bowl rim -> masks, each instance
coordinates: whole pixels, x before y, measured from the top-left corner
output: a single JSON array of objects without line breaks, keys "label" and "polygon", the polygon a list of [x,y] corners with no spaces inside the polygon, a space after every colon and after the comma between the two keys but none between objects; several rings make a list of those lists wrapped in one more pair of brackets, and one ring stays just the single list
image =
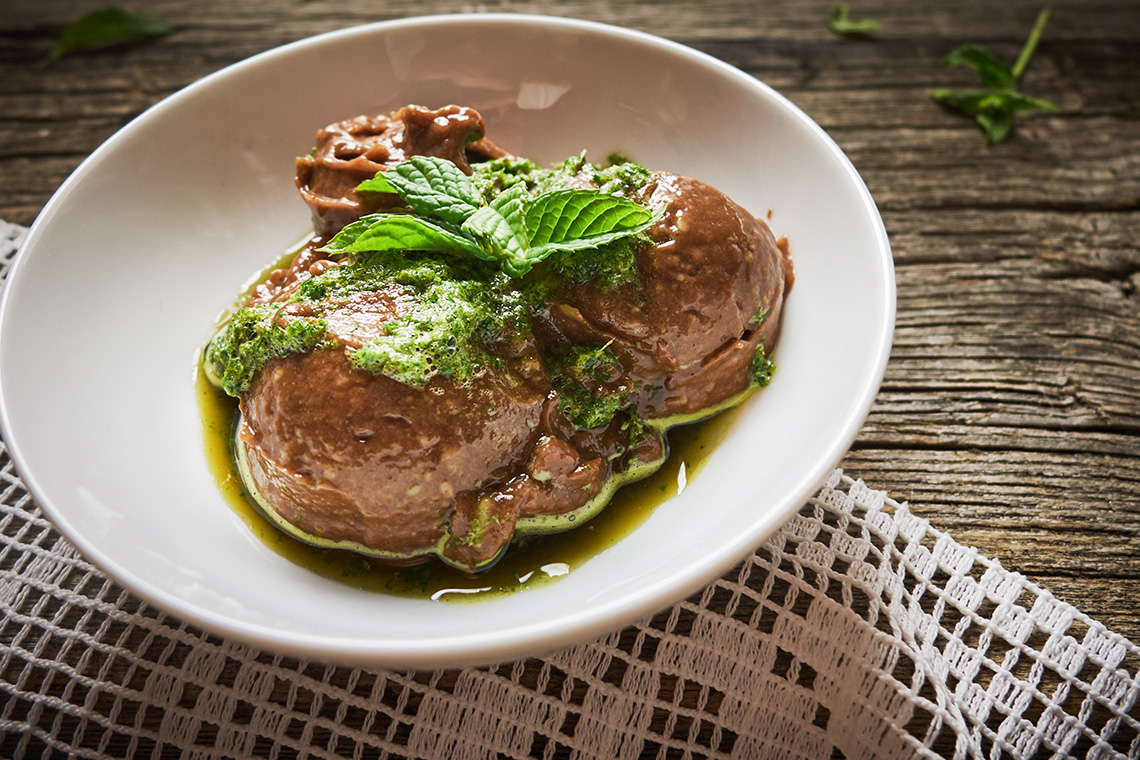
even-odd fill
[{"label": "bowl rim", "polygon": [[208,631],[283,654],[349,664],[395,665],[420,668],[483,664],[537,654],[591,639],[665,608],[712,582],[773,534],[822,486],[853,442],[868,415],[883,378],[891,348],[896,315],[896,292],[893,259],[886,229],[868,188],[846,155],[814,120],[772,87],[728,63],[683,44],[648,33],[594,21],[545,15],[501,13],[456,13],[420,16],[356,25],[303,38],[229,64],[176,91],[139,113],[85,158],[53,194],[34,221],[0,288],[0,337],[13,327],[8,316],[14,284],[20,282],[27,251],[34,249],[40,230],[49,224],[73,186],[154,114],[170,109],[239,69],[262,65],[305,48],[359,36],[382,35],[388,31],[451,25],[482,26],[505,25],[530,26],[602,36],[624,43],[649,46],[707,68],[758,91],[784,108],[833,155],[858,191],[863,211],[873,223],[877,253],[882,259],[880,286],[888,296],[873,347],[873,368],[855,394],[848,415],[800,481],[801,487],[788,495],[780,509],[773,508],[754,532],[740,534],[691,567],[684,583],[654,581],[621,598],[621,604],[611,602],[559,617],[557,629],[544,622],[476,635],[461,633],[434,640],[346,638],[329,640],[316,635],[282,631],[196,607],[119,565],[74,528],[50,499],[26,459],[11,424],[3,374],[0,370],[0,426],[9,454],[25,486],[58,531],[90,561],[114,581],[146,601]]}]

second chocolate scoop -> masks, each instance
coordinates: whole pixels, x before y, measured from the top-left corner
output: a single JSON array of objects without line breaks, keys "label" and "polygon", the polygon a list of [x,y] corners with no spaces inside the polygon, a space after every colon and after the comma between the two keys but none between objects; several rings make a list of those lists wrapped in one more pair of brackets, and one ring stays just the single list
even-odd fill
[{"label": "second chocolate scoop", "polygon": [[639,390],[635,398],[641,413],[651,420],[691,414],[716,405],[747,389],[753,377],[750,369],[759,344],[771,351],[777,339],[784,296],[792,284],[791,263],[785,248],[777,242],[767,225],[717,190],[696,179],[658,171],[636,200],[664,213],[648,233],[653,244],[638,250],[639,280],[608,291],[593,284],[564,283],[548,304],[544,322],[535,328],[549,343],[610,344]]},{"label": "second chocolate scoop", "polygon": [[398,203],[398,199],[379,196],[366,198],[355,192],[356,186],[383,170],[411,156],[431,156],[451,161],[470,175],[470,161],[498,158],[507,154],[485,138],[485,124],[481,115],[472,108],[451,105],[435,110],[409,104],[389,116],[364,115],[332,124],[318,131],[312,155],[297,158],[296,183],[302,197],[312,210],[316,236],[327,237],[364,215]]}]

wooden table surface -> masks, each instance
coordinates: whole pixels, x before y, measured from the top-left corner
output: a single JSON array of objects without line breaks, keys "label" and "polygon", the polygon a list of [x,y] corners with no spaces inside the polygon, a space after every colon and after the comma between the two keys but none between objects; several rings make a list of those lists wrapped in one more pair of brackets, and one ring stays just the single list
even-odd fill
[{"label": "wooden table surface", "polygon": [[1135,0],[1066,0],[1052,2],[1052,21],[1022,83],[1026,93],[1055,102],[1060,112],[1021,114],[1012,140],[988,149],[971,119],[945,111],[929,100],[931,88],[977,86],[973,72],[941,67],[940,58],[960,43],[980,43],[1012,62],[1037,15],[1038,1],[852,0],[852,15],[879,19],[884,29],[871,40],[840,39],[825,28],[831,0],[546,1],[485,3],[342,0],[123,0],[175,23],[178,31],[160,41],[47,62],[58,32],[100,0],[1,0],[0,28],[0,219],[29,225],[63,179],[100,143],[147,106],[227,64],[286,42],[354,24],[420,14],[478,10],[546,13],[608,22],[664,36],[717,56],[777,88],[814,118],[851,158],[877,200],[892,241],[898,278],[898,318],[892,357],[870,417],[842,465],[848,473],[888,492],[944,531],[1030,578],[1134,641],[1140,640],[1140,3]]}]

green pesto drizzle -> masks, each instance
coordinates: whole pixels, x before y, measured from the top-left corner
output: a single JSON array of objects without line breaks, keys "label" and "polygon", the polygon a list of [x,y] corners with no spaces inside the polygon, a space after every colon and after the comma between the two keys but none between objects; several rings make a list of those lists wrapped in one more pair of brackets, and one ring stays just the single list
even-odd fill
[{"label": "green pesto drizzle", "polygon": [[590,429],[608,425],[624,407],[634,388],[627,385],[613,386],[621,377],[623,369],[618,357],[607,346],[573,345],[555,352],[544,360],[552,386],[559,392],[559,409],[573,425],[583,429]]},{"label": "green pesto drizzle", "polygon": [[276,319],[277,307],[258,305],[240,309],[232,315],[229,321],[207,346],[205,358],[206,371],[213,381],[228,394],[236,397],[248,390],[253,378],[270,359],[311,350],[325,342],[326,323],[322,319],[300,318],[284,323]]},{"label": "green pesto drizzle", "polygon": [[757,349],[752,361],[751,368],[753,379],[757,386],[761,388],[765,387],[769,384],[776,369],[775,365],[768,357],[762,341]]},{"label": "green pesto drizzle", "polygon": [[[525,291],[517,290],[497,268],[480,262],[392,251],[357,255],[347,263],[305,280],[283,304],[249,306],[238,309],[206,349],[207,372],[221,380],[220,386],[233,397],[247,391],[254,377],[270,359],[335,344],[325,338],[326,317],[341,309],[352,309],[351,297],[361,292],[384,291],[408,304],[407,313],[385,325],[386,335],[378,336],[358,349],[345,350],[354,366],[421,388],[436,373],[466,384],[480,373],[499,364],[486,347],[505,334],[526,326]],[[307,304],[310,317],[279,316],[281,308],[293,304]]]},{"label": "green pesto drizzle", "polygon": [[486,349],[489,344],[527,325],[526,308],[522,291],[517,290],[497,268],[482,263],[406,253],[386,252],[360,255],[344,266],[334,267],[302,284],[294,298],[322,304],[340,304],[357,292],[390,289],[400,291],[410,305],[408,313],[384,325],[387,334],[373,339],[358,349],[347,353],[354,367],[387,376],[411,386],[422,387],[433,375],[442,375],[459,384],[469,382],[486,369],[497,369],[500,361]]}]

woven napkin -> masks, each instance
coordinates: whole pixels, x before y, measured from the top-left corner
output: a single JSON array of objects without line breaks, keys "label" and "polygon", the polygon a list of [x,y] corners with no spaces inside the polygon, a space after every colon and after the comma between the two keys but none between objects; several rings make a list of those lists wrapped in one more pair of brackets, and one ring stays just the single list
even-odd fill
[{"label": "woven napkin", "polygon": [[[110,581],[57,533],[28,493],[0,442],[0,757],[159,758],[443,758],[458,760],[510,758],[1012,758],[1140,758],[1140,648],[1029,581],[936,530],[900,503],[837,470],[791,521],[751,556],[701,592],[622,631],[539,658],[481,668],[424,672],[341,667],[276,655],[206,633],[154,608]],[[26,230],[0,222],[0,277],[5,273]]]}]

